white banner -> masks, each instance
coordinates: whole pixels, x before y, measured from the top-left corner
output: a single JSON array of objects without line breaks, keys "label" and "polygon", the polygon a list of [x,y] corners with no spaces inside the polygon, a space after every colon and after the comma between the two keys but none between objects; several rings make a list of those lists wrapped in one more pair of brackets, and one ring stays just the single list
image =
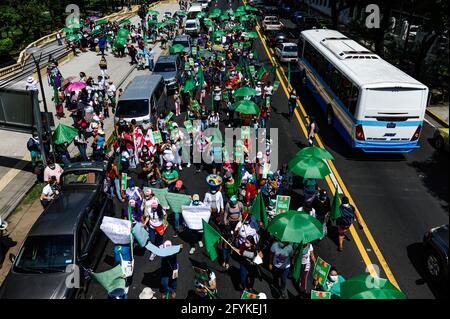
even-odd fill
[{"label": "white banner", "polygon": [[209,223],[210,214],[211,216],[211,211],[210,206],[205,205],[201,206],[182,206],[182,215],[185,222],[189,229],[196,230],[202,230],[203,226],[202,219]]},{"label": "white banner", "polygon": [[130,221],[104,216],[100,228],[111,241],[115,244],[129,244],[131,240],[130,241],[131,235],[131,225]]}]

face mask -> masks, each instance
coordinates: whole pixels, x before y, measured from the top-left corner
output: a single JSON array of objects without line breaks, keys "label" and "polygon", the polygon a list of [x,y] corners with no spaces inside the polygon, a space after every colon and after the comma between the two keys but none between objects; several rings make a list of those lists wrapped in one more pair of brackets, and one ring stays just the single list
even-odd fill
[{"label": "face mask", "polygon": [[331,276],[330,274],[329,278],[331,282],[337,282],[338,280],[338,276],[337,275],[335,276]]},{"label": "face mask", "polygon": [[350,204],[343,204],[343,206],[347,208],[350,207]]},{"label": "face mask", "polygon": [[200,205],[199,204],[199,201],[193,201],[193,205],[196,206]]}]

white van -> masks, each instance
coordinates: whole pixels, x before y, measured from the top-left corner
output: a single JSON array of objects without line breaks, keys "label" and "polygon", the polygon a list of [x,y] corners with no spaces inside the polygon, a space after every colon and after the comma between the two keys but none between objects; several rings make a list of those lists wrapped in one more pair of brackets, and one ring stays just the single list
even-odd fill
[{"label": "white van", "polygon": [[197,14],[203,11],[203,9],[201,5],[192,5],[189,9],[187,19],[195,19],[197,18]]},{"label": "white van", "polygon": [[167,92],[163,76],[159,75],[143,75],[141,76],[136,76],[128,85],[125,89],[123,95],[119,98],[115,115],[115,122],[118,122],[121,118],[130,123],[134,118],[138,124],[147,123],[151,122],[156,113],[166,109],[167,97]]}]

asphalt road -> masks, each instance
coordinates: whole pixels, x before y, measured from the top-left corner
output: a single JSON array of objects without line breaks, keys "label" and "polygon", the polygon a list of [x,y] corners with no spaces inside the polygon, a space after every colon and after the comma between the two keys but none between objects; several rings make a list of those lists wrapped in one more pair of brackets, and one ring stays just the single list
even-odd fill
[{"label": "asphalt road", "polygon": [[[421,149],[405,155],[370,155],[352,152],[334,130],[327,127],[324,116],[308,91],[298,88],[298,92],[302,103],[310,115],[315,115],[320,128],[320,134],[327,148],[336,157],[335,164],[348,189],[360,210],[381,251],[401,288],[411,298],[441,298],[447,296],[449,292],[429,285],[423,270],[424,263],[422,250],[420,245],[424,232],[431,227],[448,223],[448,155],[436,153],[429,140],[434,130],[426,123],[421,137]],[[177,298],[186,298],[193,285],[193,274],[190,258],[196,261],[205,261],[217,275],[220,298],[239,298],[241,293],[238,289],[239,273],[238,263],[234,260],[228,272],[224,272],[218,263],[209,261],[204,249],[198,250],[192,257],[188,253],[188,246],[185,242],[185,247],[178,256],[180,271],[178,282]],[[298,123],[294,118],[291,123],[287,118],[287,99],[281,87],[274,96],[274,109],[269,127],[278,128],[279,165],[286,162],[305,144],[305,139]],[[366,267],[353,239],[345,243],[344,253],[337,252],[333,234],[335,230],[331,230],[330,236],[315,246],[316,253],[337,268],[345,278],[364,272]],[[160,259],[149,262],[149,252],[136,250],[135,255],[135,272],[129,294],[129,298],[137,298],[144,287],[151,287],[157,291],[159,287],[159,273]],[[189,194],[199,193],[202,198],[207,189],[204,179],[208,173],[194,175],[193,168],[182,170],[181,175]],[[268,271],[262,270],[262,281],[257,280],[255,286],[256,291],[265,292],[269,298],[276,298],[277,294],[270,288],[271,276]],[[109,270],[113,265],[113,245],[108,243],[97,271]],[[88,291],[87,298],[106,298],[106,293],[98,284],[91,284]],[[260,59],[265,63],[268,70],[273,69],[260,41],[256,39],[255,44]],[[297,188],[290,209],[295,209],[301,205],[301,195]],[[377,259],[366,239],[362,241],[372,262],[377,263]],[[299,294],[290,282],[288,288],[290,298],[294,298]],[[173,240],[174,244],[183,243],[183,235]],[[226,7],[226,1],[219,1],[218,7],[222,8]],[[167,238],[172,237],[172,227],[168,228]],[[385,277],[382,271],[380,277]],[[362,232],[358,230],[362,239]],[[319,185],[326,188],[325,184]]]}]

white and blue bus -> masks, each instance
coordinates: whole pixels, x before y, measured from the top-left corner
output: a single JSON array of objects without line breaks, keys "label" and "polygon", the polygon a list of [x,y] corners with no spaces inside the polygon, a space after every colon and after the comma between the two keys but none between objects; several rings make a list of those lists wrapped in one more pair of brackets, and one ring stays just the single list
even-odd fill
[{"label": "white and blue bus", "polygon": [[334,126],[350,146],[367,152],[390,153],[404,153],[409,152],[420,147],[418,143],[428,100],[428,88],[424,85],[359,44],[336,31],[325,29],[313,29],[302,32],[299,43],[300,66],[305,77],[306,84],[326,114],[328,124]]}]

